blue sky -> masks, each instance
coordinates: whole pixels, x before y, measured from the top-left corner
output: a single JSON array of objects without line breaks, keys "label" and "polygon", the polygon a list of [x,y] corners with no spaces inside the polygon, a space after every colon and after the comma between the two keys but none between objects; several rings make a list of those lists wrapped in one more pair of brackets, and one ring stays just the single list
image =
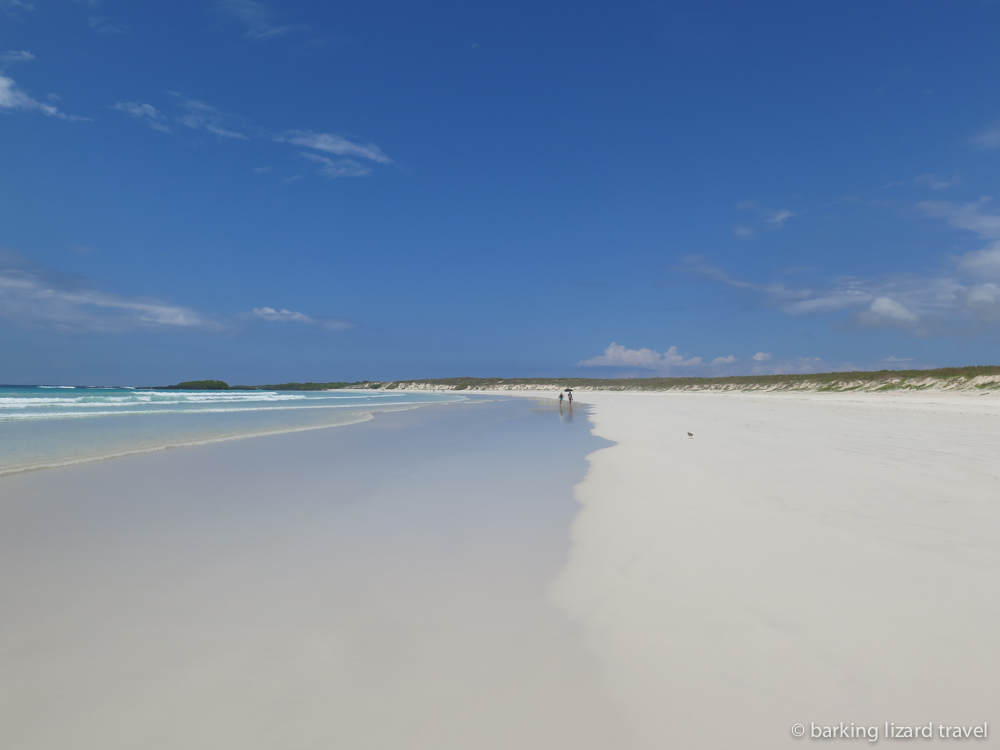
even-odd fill
[{"label": "blue sky", "polygon": [[977,0],[847,2],[433,3],[218,0],[137,3],[120,0],[0,0],[0,383],[153,383],[208,377],[244,383],[481,375],[710,375],[1000,363],[1000,147],[1000,3]]}]

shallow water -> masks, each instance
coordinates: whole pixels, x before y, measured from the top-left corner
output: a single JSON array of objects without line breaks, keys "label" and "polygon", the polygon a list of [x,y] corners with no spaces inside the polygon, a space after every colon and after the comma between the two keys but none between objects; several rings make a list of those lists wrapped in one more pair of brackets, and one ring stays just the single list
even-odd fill
[{"label": "shallow water", "polygon": [[268,391],[177,391],[105,387],[67,386],[1,386],[0,391],[0,474],[70,464],[170,447],[349,424],[369,419],[374,412],[413,408],[427,404],[464,400],[453,394],[356,391],[352,390],[310,392]]}]

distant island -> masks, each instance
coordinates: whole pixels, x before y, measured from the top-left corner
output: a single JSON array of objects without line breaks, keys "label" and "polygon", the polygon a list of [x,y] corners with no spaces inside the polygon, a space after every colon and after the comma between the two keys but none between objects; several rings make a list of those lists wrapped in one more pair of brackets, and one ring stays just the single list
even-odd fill
[{"label": "distant island", "polygon": [[188,381],[164,388],[176,390],[260,390],[315,391],[350,389],[397,390],[514,390],[553,389],[665,391],[676,390],[750,391],[797,390],[832,392],[947,389],[952,390],[1000,390],[1000,366],[971,366],[922,370],[893,370],[715,377],[585,378],[480,378],[468,377],[390,381],[316,382],[229,386],[221,380]]},{"label": "distant island", "polygon": [[188,381],[168,386],[157,388],[157,390],[230,390],[230,386],[222,380],[200,380],[198,381]]}]

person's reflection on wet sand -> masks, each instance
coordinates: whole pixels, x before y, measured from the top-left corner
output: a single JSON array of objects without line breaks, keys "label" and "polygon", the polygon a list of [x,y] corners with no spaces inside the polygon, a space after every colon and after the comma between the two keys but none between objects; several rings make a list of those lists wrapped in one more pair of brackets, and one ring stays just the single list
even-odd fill
[{"label": "person's reflection on wet sand", "polygon": [[561,421],[572,422],[573,414],[572,401],[569,401],[568,405],[568,409],[564,411],[562,398],[560,396],[559,405],[559,413]]}]

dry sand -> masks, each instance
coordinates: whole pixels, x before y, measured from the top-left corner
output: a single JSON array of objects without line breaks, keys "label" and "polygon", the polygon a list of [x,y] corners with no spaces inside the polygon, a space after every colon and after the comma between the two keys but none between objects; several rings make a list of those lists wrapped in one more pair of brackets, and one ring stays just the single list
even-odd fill
[{"label": "dry sand", "polygon": [[[877,726],[882,743],[886,725],[980,725],[1000,719],[1000,397],[951,395],[631,394],[579,393],[577,399],[594,405],[595,433],[617,443],[590,456],[590,471],[576,493],[584,508],[573,523],[574,548],[554,588],[555,599],[580,622],[589,646],[606,668],[612,693],[638,748],[771,748],[810,744],[811,723]],[[790,728],[801,721],[807,737],[794,739]],[[995,746],[991,737],[976,746]]]}]

